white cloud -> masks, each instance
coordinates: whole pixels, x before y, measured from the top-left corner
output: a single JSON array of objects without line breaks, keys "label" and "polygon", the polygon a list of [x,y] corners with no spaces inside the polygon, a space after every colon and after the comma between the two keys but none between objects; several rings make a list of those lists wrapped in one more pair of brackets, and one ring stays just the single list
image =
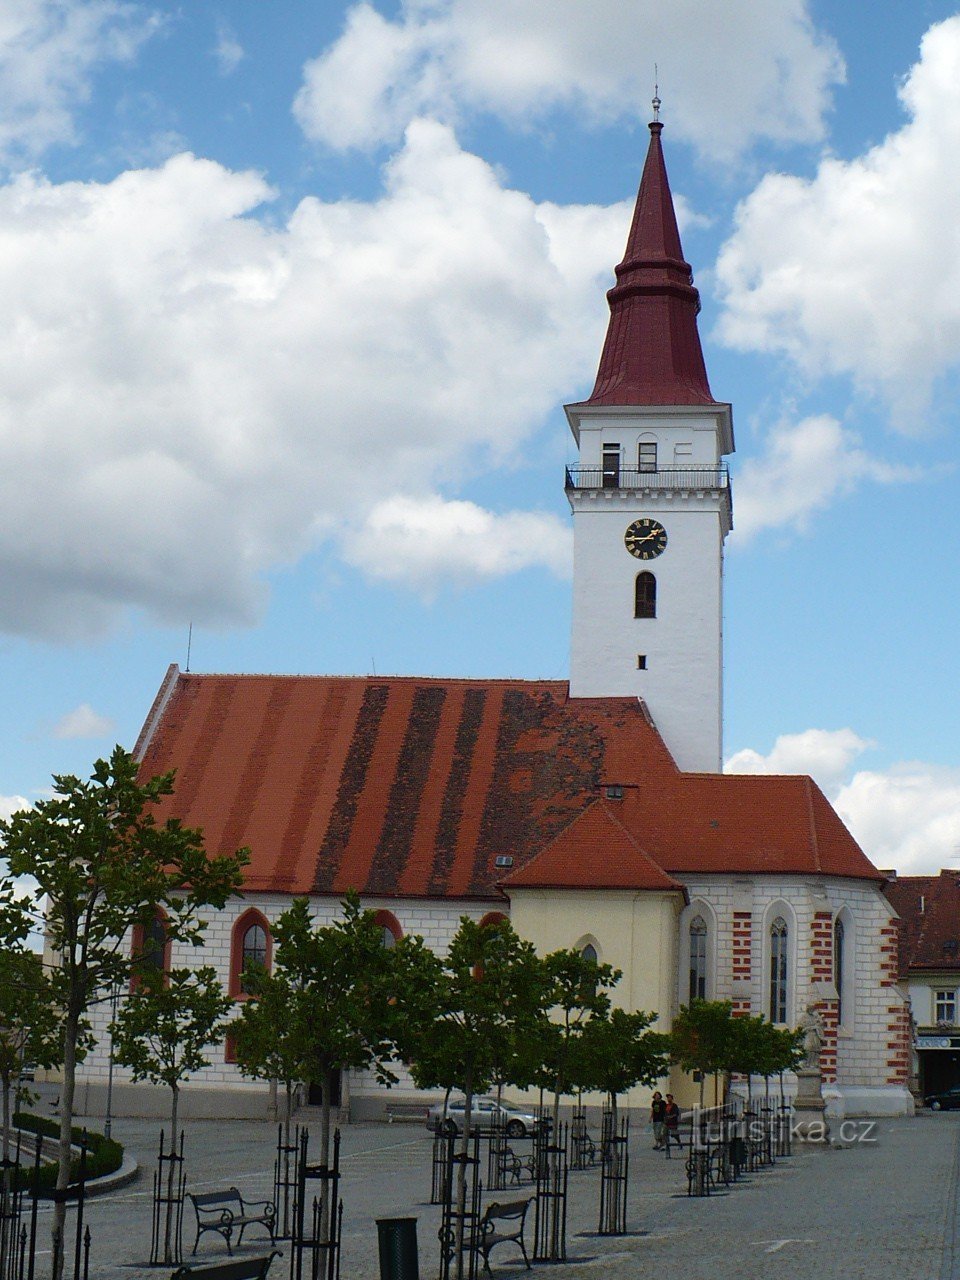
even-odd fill
[{"label": "white cloud", "polygon": [[228,76],[234,72],[246,55],[244,50],[235,33],[226,23],[221,21],[217,27],[217,40],[213,50],[221,75]]},{"label": "white cloud", "polygon": [[70,739],[103,737],[113,730],[113,721],[96,713],[88,703],[83,703],[64,715],[53,728],[53,737],[60,739]]},{"label": "white cloud", "polygon": [[909,122],[855,160],[824,159],[812,180],[781,174],[768,175],[738,209],[735,231],[719,255],[716,277],[726,305],[718,330],[721,339],[736,348],[786,353],[808,376],[848,374],[861,388],[887,398],[899,427],[918,431],[934,380],[957,366],[960,341],[960,169],[955,160],[960,146],[960,16],[931,27],[922,41],[920,58],[899,91]]},{"label": "white cloud", "polygon": [[0,820],[7,820],[16,812],[32,807],[30,801],[23,796],[22,795],[0,795]]},{"label": "white cloud", "polygon": [[75,109],[89,98],[92,76],[103,63],[131,61],[144,41],[157,29],[161,19],[140,6],[115,0],[20,0],[0,6],[0,157],[35,156],[52,144],[75,141]]},{"label": "white cloud", "polygon": [[789,527],[801,531],[805,529],[810,516],[865,482],[888,484],[917,478],[918,470],[881,461],[864,452],[858,436],[829,415],[818,415],[795,423],[781,422],[770,433],[759,456],[749,457],[737,471],[735,529],[737,543],[767,528]]},{"label": "white cloud", "polygon": [[398,496],[382,502],[371,511],[364,526],[349,533],[345,540],[345,557],[371,577],[412,583],[429,594],[443,578],[462,583],[501,576],[532,567],[545,568],[560,578],[570,576],[572,547],[570,525],[549,514],[518,512],[495,514],[467,501],[445,501],[435,494],[420,498]]},{"label": "white cloud", "polygon": [[725,762],[725,772],[735,774],[808,774],[814,777],[825,792],[832,793],[845,779],[854,760],[875,744],[858,736],[848,728],[838,730],[810,729],[800,733],[779,736],[769,754],[764,756],[749,747],[736,753]]},{"label": "white cloud", "polygon": [[650,110],[656,61],[671,129],[715,159],[738,152],[760,136],[782,143],[821,139],[832,86],[844,80],[843,62],[833,41],[814,26],[805,0],[724,0],[723,5],[684,0],[665,5],[649,0],[479,0],[404,0],[397,18],[389,21],[367,2],[353,5],[340,38],[304,68],[304,81],[294,111],[306,135],[335,148],[367,147],[395,140],[412,117],[425,113],[451,123],[471,111],[484,111],[524,126],[560,106],[577,111],[588,123],[634,122]]},{"label": "white cloud", "polygon": [[779,737],[767,756],[748,748],[731,756],[724,765],[727,773],[782,773],[809,774],[820,785],[855,838],[877,867],[895,869],[901,874],[930,874],[946,866],[955,866],[960,855],[960,770],[918,762],[898,762],[884,770],[852,770],[855,760],[876,745],[846,728],[832,731],[815,729]]},{"label": "white cloud", "polygon": [[516,457],[558,399],[575,392],[594,370],[606,319],[597,299],[624,244],[626,209],[543,205],[502,185],[488,164],[460,150],[449,129],[421,120],[386,168],[384,193],[370,202],[303,200],[285,225],[270,227],[247,215],[271,195],[262,178],[184,155],[105,183],[53,184],[26,174],[0,189],[0,624],[18,632],[59,636],[90,633],[110,625],[123,607],[143,607],[162,620],[211,624],[250,620],[261,602],[265,569],[292,560],[347,521],[360,522],[384,495],[435,492],[463,475]]}]

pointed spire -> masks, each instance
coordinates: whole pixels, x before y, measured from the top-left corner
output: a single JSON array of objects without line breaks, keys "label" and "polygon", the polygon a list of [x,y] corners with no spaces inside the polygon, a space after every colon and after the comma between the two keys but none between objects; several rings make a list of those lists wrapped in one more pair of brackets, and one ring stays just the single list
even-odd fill
[{"label": "pointed spire", "polygon": [[[716,404],[710,392],[696,321],[700,308],[699,292],[692,285],[692,270],[684,258],[660,141],[663,126],[657,117],[649,126],[651,137],[624,258],[616,268],[617,284],[607,294],[611,315],[593,394],[585,403],[595,405]],[[655,116],[658,116],[659,99],[655,97]]]}]

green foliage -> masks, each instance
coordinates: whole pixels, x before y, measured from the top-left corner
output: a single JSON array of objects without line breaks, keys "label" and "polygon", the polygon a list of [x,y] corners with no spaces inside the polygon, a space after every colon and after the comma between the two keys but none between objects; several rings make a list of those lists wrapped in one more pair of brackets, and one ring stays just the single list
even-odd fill
[{"label": "green foliage", "polygon": [[198,969],[174,968],[164,974],[155,970],[145,973],[127,997],[112,1027],[115,1061],[131,1069],[133,1081],[145,1080],[173,1088],[210,1063],[204,1051],[222,1038],[226,1016],[232,1006],[232,1000],[224,994],[213,967],[205,966]]},{"label": "green foliage", "polygon": [[411,955],[399,1004],[403,1011],[406,1026],[400,1037],[401,1052],[418,1087],[459,1087],[469,1094],[486,1088],[496,1078],[517,1082],[521,1046],[534,1035],[541,1021],[546,988],[545,972],[531,944],[519,938],[508,921],[483,926],[464,916],[443,960],[423,949]]},{"label": "green foliage", "polygon": [[[207,858],[201,834],[171,818],[159,823],[153,813],[156,803],[173,792],[173,775],[169,773],[141,782],[136,761],[118,745],[108,760],[97,760],[88,782],[71,775],[54,775],[54,795],[0,823],[0,839],[11,877],[31,875],[47,899],[46,921],[47,941],[60,957],[60,968],[53,977],[56,992],[68,1015],[83,1012],[104,988],[127,981],[138,960],[130,957],[125,937],[132,924],[148,925],[162,905],[168,938],[199,942],[203,926],[197,914],[202,905],[222,907],[230,895],[240,890],[247,853]],[[8,909],[2,913],[8,928],[14,927],[10,877],[1,882]]]},{"label": "green foliage", "polygon": [[20,949],[5,948],[0,951],[0,1081],[5,1089],[18,1075],[23,1061],[31,1061],[44,1068],[58,1066],[62,1053],[61,1039],[62,1033],[61,1018],[39,956],[32,952]]},{"label": "green foliage", "polygon": [[602,964],[574,949],[561,949],[547,955],[542,961],[545,986],[542,1017],[539,1022],[536,1037],[530,1041],[529,1050],[536,1059],[536,1080],[558,1097],[588,1086],[581,1076],[586,1060],[577,1047],[585,1029],[594,1018],[607,1019],[611,1005],[609,992],[620,981],[621,973],[608,964]]},{"label": "green foliage", "polygon": [[[123,1160],[123,1145],[94,1131],[87,1130],[86,1137],[88,1151],[86,1171],[88,1179],[104,1176],[119,1169]],[[25,1112],[16,1112],[13,1117],[14,1126],[25,1133],[41,1133],[46,1137],[55,1138],[59,1137],[59,1123],[51,1118]],[[21,1166],[18,1184],[25,1188],[31,1188],[33,1184],[33,1172],[31,1159],[32,1143],[26,1141],[21,1144]],[[56,1185],[57,1169],[55,1165],[45,1164],[41,1166],[39,1181],[41,1192],[50,1193]],[[84,1129],[74,1126],[71,1130],[71,1141],[78,1147],[83,1139]],[[70,1180],[75,1181],[79,1176],[79,1155],[72,1156]]]},{"label": "green foliage", "polygon": [[648,1030],[656,1019],[656,1015],[638,1011],[631,1013],[615,1007],[605,1015],[596,1013],[587,1020],[573,1048],[572,1073],[578,1088],[606,1092],[612,1099],[637,1085],[651,1086],[669,1073],[670,1041],[667,1035]]},{"label": "green foliage", "polygon": [[682,1006],[674,1019],[670,1037],[671,1057],[686,1071],[699,1071],[705,1075],[731,1071],[731,1056],[734,1048],[732,1024],[732,1002],[694,1000],[687,1006]]}]

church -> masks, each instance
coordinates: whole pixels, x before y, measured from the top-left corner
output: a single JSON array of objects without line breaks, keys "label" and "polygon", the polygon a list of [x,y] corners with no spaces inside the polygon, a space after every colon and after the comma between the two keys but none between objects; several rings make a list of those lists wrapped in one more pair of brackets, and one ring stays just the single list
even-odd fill
[{"label": "church", "polygon": [[[734,518],[726,458],[734,449],[731,406],[711,393],[696,325],[701,302],[681,245],[661,144],[662,124],[654,120],[627,246],[609,297],[609,324],[592,395],[565,408],[580,458],[564,475],[575,533],[570,683],[526,680],[199,674],[169,668],[134,749],[146,776],[175,768],[177,789],[162,811],[203,829],[210,852],[253,851],[244,893],[211,919],[202,951],[175,948],[171,964],[213,963],[237,1000],[245,960],[272,961],[272,925],[294,896],[309,896],[317,922],[333,919],[349,889],[377,914],[386,944],[411,931],[442,951],[464,915],[480,920],[506,917],[542,951],[576,946],[623,970],[615,1003],[656,1013],[661,1031],[690,998],[720,999],[789,1027],[816,1009],[824,1026],[821,1063],[829,1112],[848,1115],[910,1113],[910,1013],[898,983],[898,917],[883,892],[884,881],[810,777],[726,776],[722,773],[722,588],[724,543]],[[183,1092],[187,1114],[266,1115],[268,1087],[241,1077],[227,1041]],[[341,1104],[357,1117],[384,1115],[388,1100],[418,1097],[406,1078],[389,1094],[361,1074],[340,1080]],[[79,1108],[101,1110],[109,1063],[108,1010],[97,1017],[98,1044],[79,1070]],[[115,1070],[114,1109],[143,1114],[166,1107]],[[668,1084],[681,1102],[695,1098],[693,1082],[677,1071]],[[645,1106],[648,1093],[636,1089],[628,1103]]]}]

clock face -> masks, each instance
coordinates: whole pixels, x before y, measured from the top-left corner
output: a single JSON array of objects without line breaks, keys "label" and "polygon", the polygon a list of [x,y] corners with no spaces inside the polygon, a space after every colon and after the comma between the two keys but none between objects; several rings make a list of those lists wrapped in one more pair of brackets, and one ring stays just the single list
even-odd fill
[{"label": "clock face", "polygon": [[661,555],[667,545],[667,533],[662,524],[650,518],[641,518],[629,525],[624,536],[625,548],[635,557],[644,560],[649,560]]}]

